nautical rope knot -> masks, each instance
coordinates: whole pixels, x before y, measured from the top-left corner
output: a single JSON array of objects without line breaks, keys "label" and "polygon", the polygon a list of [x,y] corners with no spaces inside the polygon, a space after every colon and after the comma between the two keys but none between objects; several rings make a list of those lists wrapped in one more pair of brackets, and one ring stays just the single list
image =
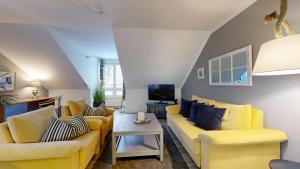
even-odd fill
[{"label": "nautical rope knot", "polygon": [[287,12],[288,4],[287,0],[281,0],[280,12],[279,16],[276,11],[275,11],[268,15],[266,15],[264,19],[265,23],[269,23],[273,21],[277,20],[274,32],[275,33],[275,37],[278,39],[283,37],[282,27],[284,28],[288,36],[294,34],[294,31],[290,25],[285,17]]}]

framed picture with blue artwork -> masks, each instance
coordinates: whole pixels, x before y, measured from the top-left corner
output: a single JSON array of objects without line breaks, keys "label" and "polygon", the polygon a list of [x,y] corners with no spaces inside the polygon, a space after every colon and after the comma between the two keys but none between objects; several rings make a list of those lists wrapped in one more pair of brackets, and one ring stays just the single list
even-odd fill
[{"label": "framed picture with blue artwork", "polygon": [[15,72],[12,72],[0,71],[0,92],[7,91],[14,91],[15,89]]}]

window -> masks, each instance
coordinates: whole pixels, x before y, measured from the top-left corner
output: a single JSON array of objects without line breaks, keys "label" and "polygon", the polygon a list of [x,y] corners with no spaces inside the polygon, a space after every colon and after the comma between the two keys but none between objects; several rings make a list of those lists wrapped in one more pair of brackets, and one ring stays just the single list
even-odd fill
[{"label": "window", "polygon": [[251,76],[252,68],[252,47],[251,45],[246,47],[230,52],[218,57],[209,60],[209,81],[210,85],[217,85],[238,86],[251,86],[252,84],[252,74]]},{"label": "window", "polygon": [[116,61],[105,61],[104,72],[104,85],[105,93],[106,97],[121,97],[123,92],[123,78],[121,69],[120,64]]}]

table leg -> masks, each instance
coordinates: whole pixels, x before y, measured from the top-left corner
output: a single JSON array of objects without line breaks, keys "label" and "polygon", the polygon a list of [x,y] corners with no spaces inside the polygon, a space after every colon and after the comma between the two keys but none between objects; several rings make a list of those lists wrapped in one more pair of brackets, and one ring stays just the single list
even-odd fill
[{"label": "table leg", "polygon": [[163,139],[163,132],[164,131],[160,132],[160,160],[162,163],[163,159],[163,148],[164,144]]},{"label": "table leg", "polygon": [[112,164],[113,166],[116,162],[116,137],[114,133],[112,133]]}]

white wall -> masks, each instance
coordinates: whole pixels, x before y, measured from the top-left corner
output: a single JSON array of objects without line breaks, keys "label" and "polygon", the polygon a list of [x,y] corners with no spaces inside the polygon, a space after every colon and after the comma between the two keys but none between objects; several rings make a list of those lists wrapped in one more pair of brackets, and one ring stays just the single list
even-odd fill
[{"label": "white wall", "polygon": [[90,103],[90,91],[87,89],[52,89],[50,90],[49,91],[49,96],[57,96],[62,95],[62,105],[67,105],[69,100],[80,99],[84,98],[87,102],[88,103]]},{"label": "white wall", "polygon": [[[146,111],[146,103],[148,99],[148,89],[126,89],[126,106],[125,108],[127,112],[133,112],[142,111]],[[176,88],[175,91],[175,98],[179,100],[180,100],[181,96],[181,90],[180,88]]]},{"label": "white wall", "polygon": [[137,89],[141,89],[150,84],[160,83],[169,84],[175,84],[175,87],[181,87],[186,77],[197,59],[210,35],[210,32],[206,31],[177,30],[159,29],[133,28],[120,28],[113,28],[113,31],[119,59],[123,74],[126,88]]}]

